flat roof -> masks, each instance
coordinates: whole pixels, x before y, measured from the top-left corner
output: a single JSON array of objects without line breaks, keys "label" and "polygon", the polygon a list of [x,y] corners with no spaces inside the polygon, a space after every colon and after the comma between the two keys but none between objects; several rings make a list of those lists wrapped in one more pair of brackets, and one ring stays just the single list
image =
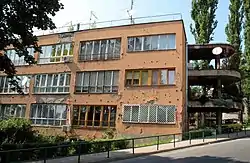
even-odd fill
[{"label": "flat roof", "polygon": [[217,47],[221,47],[222,49],[222,53],[218,56],[221,58],[226,58],[232,56],[235,52],[234,47],[232,45],[224,43],[215,43],[213,44],[192,44],[188,45],[188,60],[209,60],[214,59],[217,57],[212,52],[213,49]]}]

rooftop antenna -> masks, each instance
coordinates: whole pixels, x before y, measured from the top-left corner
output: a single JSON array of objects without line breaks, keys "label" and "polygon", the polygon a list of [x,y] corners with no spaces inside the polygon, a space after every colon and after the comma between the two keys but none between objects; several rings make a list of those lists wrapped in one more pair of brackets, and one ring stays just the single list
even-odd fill
[{"label": "rooftop antenna", "polygon": [[133,13],[134,0],[131,0],[131,3],[130,10],[127,10],[127,12],[130,18],[130,23],[133,24],[135,23],[133,18],[133,14],[132,11]]},{"label": "rooftop antenna", "polygon": [[[90,16],[89,22],[90,20],[89,27],[90,29],[93,28],[97,27],[96,26],[96,20],[98,19],[96,15],[95,15],[93,11],[91,11]],[[94,18],[93,22],[92,24],[92,20]]]}]

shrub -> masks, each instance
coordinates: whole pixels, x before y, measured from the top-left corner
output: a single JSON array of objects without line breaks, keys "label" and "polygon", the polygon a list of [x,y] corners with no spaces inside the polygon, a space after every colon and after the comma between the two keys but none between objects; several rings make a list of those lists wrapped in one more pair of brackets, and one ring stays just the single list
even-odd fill
[{"label": "shrub", "polygon": [[192,140],[193,139],[202,138],[203,136],[203,131],[204,133],[204,137],[211,136],[212,134],[212,130],[208,129],[204,129],[206,130],[195,130],[185,133],[183,133],[183,135],[182,139],[184,140],[188,140],[189,138],[189,132]]}]

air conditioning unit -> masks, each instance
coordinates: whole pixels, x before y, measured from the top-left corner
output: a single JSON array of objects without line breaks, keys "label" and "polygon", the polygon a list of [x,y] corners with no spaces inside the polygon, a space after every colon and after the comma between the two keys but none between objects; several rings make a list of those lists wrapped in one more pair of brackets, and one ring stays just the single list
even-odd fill
[{"label": "air conditioning unit", "polygon": [[65,56],[63,59],[64,63],[67,63],[72,62],[72,56]]},{"label": "air conditioning unit", "polygon": [[62,131],[65,132],[70,132],[72,128],[71,127],[70,125],[63,125],[62,127]]},{"label": "air conditioning unit", "polygon": [[193,70],[194,68],[193,63],[188,63],[188,69]]}]

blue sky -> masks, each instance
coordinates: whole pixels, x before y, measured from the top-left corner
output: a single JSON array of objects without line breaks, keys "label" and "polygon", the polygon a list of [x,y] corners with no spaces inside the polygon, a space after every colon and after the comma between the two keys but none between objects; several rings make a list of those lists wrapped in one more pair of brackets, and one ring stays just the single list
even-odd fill
[{"label": "blue sky", "polygon": [[[64,10],[58,12],[56,16],[53,19],[57,26],[62,26],[66,24],[71,21],[74,23],[82,22],[89,23],[90,13],[92,10],[98,18],[97,22],[98,21],[102,21],[119,19],[128,18],[128,15],[126,11],[130,8],[130,4],[131,0],[61,0],[65,7]],[[148,16],[155,15],[159,15],[171,13],[181,13],[183,18],[187,35],[188,41],[190,43],[194,43],[194,39],[190,32],[190,28],[189,27],[192,20],[190,16],[191,6],[191,0],[134,0],[134,17]],[[213,42],[226,42],[225,27],[228,20],[228,10],[229,0],[220,0],[218,6],[217,15],[218,25],[215,31],[214,40]]]}]

